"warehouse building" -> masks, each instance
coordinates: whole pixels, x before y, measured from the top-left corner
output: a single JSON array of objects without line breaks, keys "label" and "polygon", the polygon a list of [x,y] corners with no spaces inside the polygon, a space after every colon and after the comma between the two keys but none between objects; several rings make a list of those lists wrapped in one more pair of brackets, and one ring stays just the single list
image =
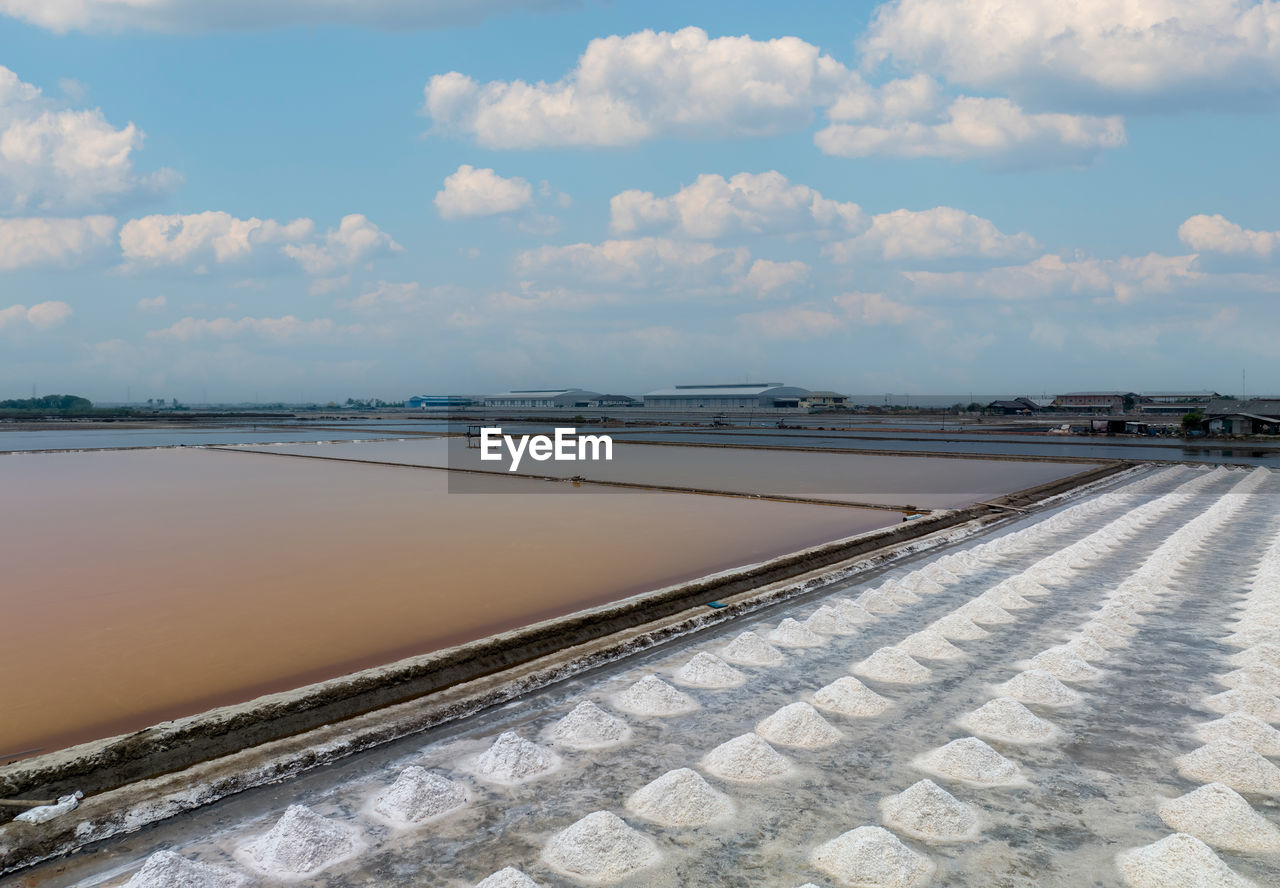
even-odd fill
[{"label": "warehouse building", "polygon": [[554,390],[517,390],[483,397],[483,406],[501,408],[580,408],[597,406],[602,397],[601,393],[577,389],[558,389]]},{"label": "warehouse building", "polygon": [[679,385],[647,393],[643,397],[645,407],[673,410],[717,410],[798,409],[803,399],[811,394],[808,390],[779,383],[743,383],[739,384],[698,385]]}]

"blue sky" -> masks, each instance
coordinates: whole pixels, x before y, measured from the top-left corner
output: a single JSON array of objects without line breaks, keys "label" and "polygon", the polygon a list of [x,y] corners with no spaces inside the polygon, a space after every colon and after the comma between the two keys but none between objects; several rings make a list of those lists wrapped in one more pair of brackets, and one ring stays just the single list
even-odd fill
[{"label": "blue sky", "polygon": [[105,401],[162,397],[187,401],[331,399],[566,385],[635,393],[675,383],[760,379],[853,392],[1037,393],[1086,388],[1238,390],[1245,368],[1251,393],[1276,393],[1280,226],[1275,152],[1280,75],[1280,4],[1270,2],[907,0],[833,7],[824,3],[701,5],[619,2],[341,0],[204,3],[196,0],[0,0],[0,396],[67,390]]}]

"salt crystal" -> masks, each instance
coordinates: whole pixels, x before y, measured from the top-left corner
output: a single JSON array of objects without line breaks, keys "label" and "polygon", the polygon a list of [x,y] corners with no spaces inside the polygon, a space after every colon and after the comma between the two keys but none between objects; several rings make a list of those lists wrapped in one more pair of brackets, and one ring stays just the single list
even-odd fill
[{"label": "salt crystal", "polygon": [[855,678],[848,676],[844,676],[818,690],[814,695],[814,704],[817,708],[836,714],[859,717],[871,717],[878,716],[893,705],[891,701],[872,691]]},{"label": "salt crystal", "polygon": [[249,862],[267,874],[281,878],[293,878],[313,875],[356,853],[361,847],[351,829],[319,815],[306,806],[291,805],[268,833],[242,846],[241,850]]},{"label": "salt crystal", "polygon": [[829,605],[823,605],[805,620],[804,625],[811,630],[821,634],[846,636],[855,634],[859,631],[857,625],[846,620],[839,611]]},{"label": "salt crystal", "polygon": [[755,632],[747,631],[738,636],[720,651],[720,657],[725,661],[739,665],[768,667],[780,665],[786,658],[782,652],[762,639]]},{"label": "salt crystal", "polygon": [[1254,811],[1247,801],[1232,789],[1220,783],[1210,783],[1178,798],[1165,802],[1159,809],[1159,814],[1167,826],[1175,831],[1189,834],[1211,845],[1228,850],[1269,853],[1280,851],[1280,828]]},{"label": "salt crystal", "polygon": [[928,778],[916,783],[901,793],[881,800],[880,807],[885,823],[900,832],[925,842],[955,842],[976,840],[980,828],[978,812],[975,808],[960,801]]},{"label": "salt crystal", "polygon": [[469,800],[469,794],[464,786],[418,766],[411,766],[402,771],[392,785],[376,798],[372,805],[372,812],[396,826],[420,825],[442,817],[466,805]]},{"label": "salt crystal", "polygon": [[1239,712],[1228,714],[1221,718],[1198,726],[1195,731],[1197,737],[1207,743],[1223,741],[1234,741],[1246,744],[1264,756],[1280,756],[1280,731],[1255,716]]},{"label": "salt crystal", "polygon": [[1036,716],[1021,703],[1009,697],[999,697],[984,704],[976,710],[958,719],[957,724],[966,730],[981,737],[1016,744],[1041,743],[1054,739],[1058,733],[1057,728],[1049,722]]},{"label": "salt crystal", "polygon": [[668,772],[634,793],[625,804],[628,811],[665,826],[678,827],[698,827],[727,816],[733,812],[734,806],[728,797],[712,788],[702,776],[687,767]]},{"label": "salt crystal", "polygon": [[242,888],[250,883],[247,877],[224,868],[186,859],[171,851],[163,850],[150,855],[140,870],[125,884],[124,888]]},{"label": "salt crystal", "polygon": [[1043,670],[1061,681],[1076,682],[1085,682],[1095,680],[1101,675],[1101,671],[1091,665],[1074,650],[1065,646],[1056,646],[1048,649],[1035,656],[1030,662],[1031,669]]},{"label": "salt crystal", "polygon": [[1220,713],[1241,712],[1251,715],[1273,724],[1280,722],[1280,698],[1259,690],[1247,689],[1234,689],[1205,698],[1204,705],[1212,711]]},{"label": "salt crystal", "polygon": [[937,631],[926,629],[908,636],[895,646],[900,650],[914,657],[939,660],[950,660],[959,659],[965,657],[965,652],[951,643]]},{"label": "salt crystal", "polygon": [[991,602],[980,599],[976,599],[956,609],[955,613],[959,614],[979,624],[994,625],[1000,625],[1013,622],[1015,618],[1006,611]]},{"label": "salt crystal", "polygon": [[920,664],[904,651],[889,647],[883,647],[852,667],[853,673],[863,678],[889,683],[908,684],[917,684],[928,680],[932,673],[930,669]]},{"label": "salt crystal", "polygon": [[885,594],[876,590],[872,590],[862,593],[854,602],[872,614],[886,614],[898,612],[901,608]]},{"label": "salt crystal", "polygon": [[756,727],[756,733],[772,743],[783,746],[810,749],[825,747],[839,741],[842,736],[839,730],[826,721],[809,703],[797,702],[783,707],[760,722]]},{"label": "salt crystal", "polygon": [[513,867],[507,867],[492,874],[476,884],[473,888],[541,888],[538,884],[524,873]]},{"label": "salt crystal", "polygon": [[1280,795],[1280,769],[1246,743],[1228,740],[1208,744],[1176,759],[1179,773],[1191,780],[1222,783],[1240,792]]},{"label": "salt crystal", "polygon": [[769,642],[786,647],[803,648],[820,646],[826,643],[825,639],[794,619],[786,618],[766,636]]},{"label": "salt crystal", "polygon": [[1023,703],[1041,705],[1051,707],[1064,707],[1076,704],[1082,699],[1080,694],[1064,685],[1056,678],[1045,671],[1032,669],[1023,672],[1001,685],[996,686],[995,690],[1001,696],[1007,696]]},{"label": "salt crystal", "polygon": [[1020,785],[1026,782],[1017,765],[997,752],[980,739],[973,737],[968,737],[955,740],[916,759],[914,764],[923,770],[947,778],[983,786]]},{"label": "salt crystal", "polygon": [[653,840],[631,827],[611,812],[597,811],[582,818],[553,837],[543,851],[543,860],[558,871],[589,881],[604,882],[620,881],[657,863],[661,857]]},{"label": "salt crystal", "polygon": [[1267,665],[1280,668],[1280,646],[1264,642],[1235,654],[1228,659],[1235,666]]},{"label": "salt crystal", "polygon": [[682,685],[700,688],[718,689],[736,687],[745,684],[747,676],[714,655],[706,652],[699,652],[675,673],[675,680]]},{"label": "salt crystal", "polygon": [[503,732],[486,751],[464,762],[463,767],[484,780],[498,784],[513,785],[536,779],[554,771],[560,766],[560,759],[554,753],[539,746],[513,732]]},{"label": "salt crystal", "polygon": [[935,621],[927,628],[935,630],[946,638],[954,641],[975,640],[987,637],[991,634],[963,615],[956,613],[951,613]]},{"label": "salt crystal", "polygon": [[776,751],[759,735],[752,733],[738,736],[724,743],[707,753],[700,762],[700,766],[707,772],[722,779],[735,782],[756,782],[770,780],[786,773],[791,767],[791,761]]},{"label": "salt crystal", "polygon": [[889,831],[880,827],[864,826],[847,832],[815,849],[810,858],[816,868],[846,885],[870,888],[916,888],[929,882],[936,868],[931,860],[911,850]]},{"label": "salt crystal", "polygon": [[653,675],[648,675],[638,681],[612,698],[613,705],[622,711],[645,716],[673,716],[695,711],[699,706],[694,699]]},{"label": "salt crystal", "polygon": [[606,712],[590,700],[581,702],[568,714],[554,724],[549,732],[550,738],[556,743],[570,748],[582,750],[604,748],[621,744],[630,739],[632,731],[626,722]]},{"label": "salt crystal", "polygon": [[877,618],[863,607],[852,600],[847,598],[839,598],[831,601],[831,605],[836,608],[845,620],[856,625],[863,625],[877,620]]},{"label": "salt crystal", "polygon": [[1272,695],[1280,694],[1280,669],[1267,665],[1251,665],[1234,670],[1219,677],[1218,682],[1227,687],[1260,690]]},{"label": "salt crystal", "polygon": [[1236,874],[1204,843],[1189,835],[1177,833],[1150,845],[1120,853],[1116,857],[1117,864],[1130,888],[1169,888],[1174,885],[1189,888],[1256,888],[1255,883]]}]

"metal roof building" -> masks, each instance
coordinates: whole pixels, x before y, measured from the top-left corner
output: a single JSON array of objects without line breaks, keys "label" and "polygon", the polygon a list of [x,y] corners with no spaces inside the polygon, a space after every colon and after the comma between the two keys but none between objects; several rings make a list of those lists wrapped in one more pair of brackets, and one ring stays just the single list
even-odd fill
[{"label": "metal roof building", "polygon": [[600,393],[577,389],[557,389],[553,390],[517,390],[483,397],[483,407],[528,408],[588,407],[595,406],[602,397]]},{"label": "metal roof building", "polygon": [[643,396],[645,408],[653,407],[676,410],[739,410],[799,408],[801,399],[810,394],[808,390],[779,383],[745,383],[741,384],[695,385],[679,385],[647,393]]}]

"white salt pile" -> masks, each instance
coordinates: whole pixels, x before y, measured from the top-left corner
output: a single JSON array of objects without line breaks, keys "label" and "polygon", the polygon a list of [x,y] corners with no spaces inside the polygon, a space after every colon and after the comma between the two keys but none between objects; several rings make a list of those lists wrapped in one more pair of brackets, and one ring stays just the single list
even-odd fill
[{"label": "white salt pile", "polygon": [[725,780],[736,782],[756,782],[770,780],[786,773],[791,767],[791,761],[776,751],[760,736],[753,733],[738,736],[713,749],[702,758],[700,765],[706,772]]},{"label": "white salt pile", "polygon": [[911,577],[910,584],[912,590],[920,595],[933,595],[943,591],[945,587],[940,583],[927,577]]},{"label": "white salt pile", "polygon": [[492,874],[476,884],[473,888],[540,888],[539,884],[521,871],[513,867],[507,867]]},{"label": "white salt pile", "polygon": [[913,763],[916,767],[942,777],[983,786],[1018,785],[1026,783],[1017,764],[1001,755],[977,737],[968,737],[955,740],[916,759]]},{"label": "white salt pile", "polygon": [[927,681],[933,672],[916,661],[908,654],[895,648],[883,647],[852,667],[854,674],[867,679],[888,683],[915,684]]},{"label": "white salt pile", "polygon": [[1240,792],[1280,795],[1280,769],[1247,744],[1229,740],[1208,744],[1176,759],[1179,773],[1191,780],[1208,783],[1213,782],[1222,783]]},{"label": "white salt pile", "polygon": [[1003,584],[1025,598],[1039,597],[1049,595],[1050,590],[1030,577],[1019,575],[1005,580]]},{"label": "white salt pile", "polygon": [[975,599],[956,609],[955,613],[959,614],[977,623],[987,625],[1001,625],[1013,622],[1015,618],[1009,613],[993,603],[979,599]]},{"label": "white salt pile", "polygon": [[1029,664],[1032,669],[1044,671],[1062,681],[1073,682],[1085,682],[1094,680],[1101,676],[1102,672],[1087,662],[1078,652],[1067,646],[1056,646],[1048,649],[1033,657]]},{"label": "white salt pile", "polygon": [[613,705],[622,711],[645,716],[673,716],[695,711],[698,707],[697,702],[690,696],[675,688],[653,675],[648,675],[638,681],[612,698]]},{"label": "white salt pile", "polygon": [[811,630],[821,634],[846,636],[855,634],[859,631],[858,625],[850,622],[835,608],[829,605],[823,605],[805,620],[804,625]]},{"label": "white salt pile", "polygon": [[542,859],[557,871],[586,880],[601,882],[617,882],[657,863],[660,855],[654,842],[609,811],[597,811],[584,817],[553,837],[542,852]]},{"label": "white salt pile", "polygon": [[919,587],[921,581],[912,573],[900,580],[892,580],[881,585],[878,590],[889,598],[889,600],[897,604],[912,604],[920,601],[922,596],[911,590],[913,586]]},{"label": "white salt pile", "polygon": [[929,779],[923,779],[901,793],[881,800],[880,807],[885,823],[899,832],[920,840],[930,842],[954,842],[975,840],[981,828],[977,809],[960,801]]},{"label": "white salt pile", "polygon": [[915,888],[929,883],[936,866],[930,859],[911,850],[889,831],[880,827],[864,826],[847,832],[815,849],[810,858],[816,868],[846,885],[870,888]]},{"label": "white salt pile", "polygon": [[1099,612],[1088,622],[1103,626],[1122,637],[1129,638],[1136,634],[1139,630],[1114,613]]},{"label": "white salt pile", "polygon": [[1195,731],[1197,737],[1208,744],[1223,741],[1233,741],[1245,744],[1264,756],[1280,756],[1280,731],[1255,716],[1237,712],[1228,714],[1222,718],[1198,726]]},{"label": "white salt pile", "polygon": [[987,601],[1005,610],[1023,610],[1033,607],[1033,603],[1006,586],[998,585],[981,594],[978,600]]},{"label": "white salt pile", "polygon": [[1170,888],[1175,885],[1190,888],[1257,888],[1255,883],[1236,874],[1204,843],[1189,835],[1177,833],[1150,845],[1120,853],[1116,857],[1117,864],[1128,884],[1134,888]]},{"label": "white salt pile", "polygon": [[845,675],[815,692],[813,702],[816,707],[825,711],[842,715],[858,717],[873,717],[881,714],[893,705],[891,701],[872,691],[855,678]]},{"label": "white salt pile", "polygon": [[1212,711],[1220,713],[1241,712],[1251,715],[1270,723],[1280,723],[1280,698],[1259,690],[1247,689],[1234,689],[1205,698],[1204,705]]},{"label": "white salt pile", "polygon": [[1124,647],[1129,644],[1128,639],[1105,624],[1094,620],[1087,623],[1080,629],[1078,636],[1092,642],[1101,647],[1108,649]]},{"label": "white salt pile", "polygon": [[1041,743],[1053,740],[1058,734],[1057,728],[1049,722],[1036,716],[1021,703],[1009,697],[999,697],[984,704],[976,710],[959,718],[956,723],[964,729],[980,737],[1016,744]]},{"label": "white salt pile", "polygon": [[1220,783],[1210,783],[1178,798],[1166,802],[1159,807],[1159,815],[1170,829],[1191,835],[1211,845],[1228,850],[1268,853],[1280,852],[1280,828],[1256,812],[1245,799],[1232,789]]},{"label": "white salt pile", "polygon": [[560,766],[560,759],[556,754],[521,737],[514,732],[503,732],[495,741],[488,750],[463,762],[462,767],[483,780],[504,785],[514,785],[538,778],[554,771]]},{"label": "white salt pile", "polygon": [[727,816],[733,812],[734,806],[728,797],[712,788],[701,775],[687,767],[668,772],[631,795],[626,804],[627,810],[653,822],[672,827],[698,827]]},{"label": "white salt pile", "polygon": [[1066,642],[1063,646],[1073,649],[1086,661],[1098,661],[1105,660],[1109,655],[1106,649],[1089,639],[1078,636]]},{"label": "white salt pile", "polygon": [[895,603],[884,593],[877,590],[871,590],[860,594],[854,602],[870,613],[875,615],[899,612],[900,607]]},{"label": "white salt pile", "polygon": [[420,825],[442,817],[466,805],[469,800],[469,794],[463,785],[428,771],[422,767],[412,766],[402,771],[393,784],[375,799],[372,805],[372,812],[395,826]]},{"label": "white salt pile", "polygon": [[789,747],[810,749],[821,748],[838,742],[842,736],[841,732],[824,719],[808,702],[796,702],[783,707],[757,724],[756,733],[771,743]]},{"label": "white salt pile", "polygon": [[920,575],[940,583],[945,584],[957,581],[959,577],[938,560],[916,572]]},{"label": "white salt pile", "polygon": [[1082,699],[1080,694],[1068,687],[1047,672],[1035,669],[1022,672],[1005,683],[995,686],[994,690],[1000,696],[1010,697],[1022,703],[1055,707],[1064,707],[1076,704]]},{"label": "white salt pile", "polygon": [[675,672],[674,678],[680,684],[692,687],[714,689],[737,687],[745,684],[747,676],[715,655],[705,652],[699,652]]},{"label": "white salt pile", "polygon": [[351,829],[317,814],[305,805],[291,805],[268,833],[242,846],[240,850],[249,863],[269,875],[282,878],[310,876],[355,854],[361,847]]},{"label": "white salt pile", "polygon": [[1228,661],[1237,666],[1266,665],[1280,668],[1280,646],[1264,642],[1232,655]]},{"label": "white salt pile", "polygon": [[952,644],[936,630],[925,629],[908,636],[895,646],[900,650],[914,657],[939,660],[951,660],[963,658],[966,654],[962,649]]},{"label": "white salt pile", "polygon": [[980,627],[970,619],[958,613],[951,613],[933,622],[928,628],[938,632],[946,638],[954,641],[975,640],[981,639],[991,635],[988,631]]},{"label": "white salt pile", "polygon": [[1243,689],[1250,688],[1263,691],[1273,695],[1280,693],[1280,670],[1272,666],[1256,664],[1239,668],[1223,675],[1218,678],[1218,682],[1226,687]]},{"label": "white salt pile", "polygon": [[755,632],[747,631],[738,636],[720,651],[720,657],[727,662],[739,665],[772,667],[782,664],[786,658],[782,652],[762,639]]},{"label": "white salt pile", "polygon": [[804,648],[821,646],[827,642],[824,638],[792,618],[786,618],[775,628],[768,633],[767,640],[771,643],[785,647]]},{"label": "white salt pile", "polygon": [[125,884],[124,888],[242,888],[250,883],[247,877],[224,868],[186,859],[171,851],[157,851],[150,855],[140,870]]},{"label": "white salt pile", "polygon": [[855,625],[863,625],[879,619],[853,600],[846,598],[839,598],[832,601],[831,605],[837,610],[846,621]]},{"label": "white salt pile", "polygon": [[630,739],[632,731],[626,722],[606,712],[590,700],[580,703],[570,712],[551,727],[549,735],[553,742],[570,748],[582,750],[606,748],[623,743]]}]

